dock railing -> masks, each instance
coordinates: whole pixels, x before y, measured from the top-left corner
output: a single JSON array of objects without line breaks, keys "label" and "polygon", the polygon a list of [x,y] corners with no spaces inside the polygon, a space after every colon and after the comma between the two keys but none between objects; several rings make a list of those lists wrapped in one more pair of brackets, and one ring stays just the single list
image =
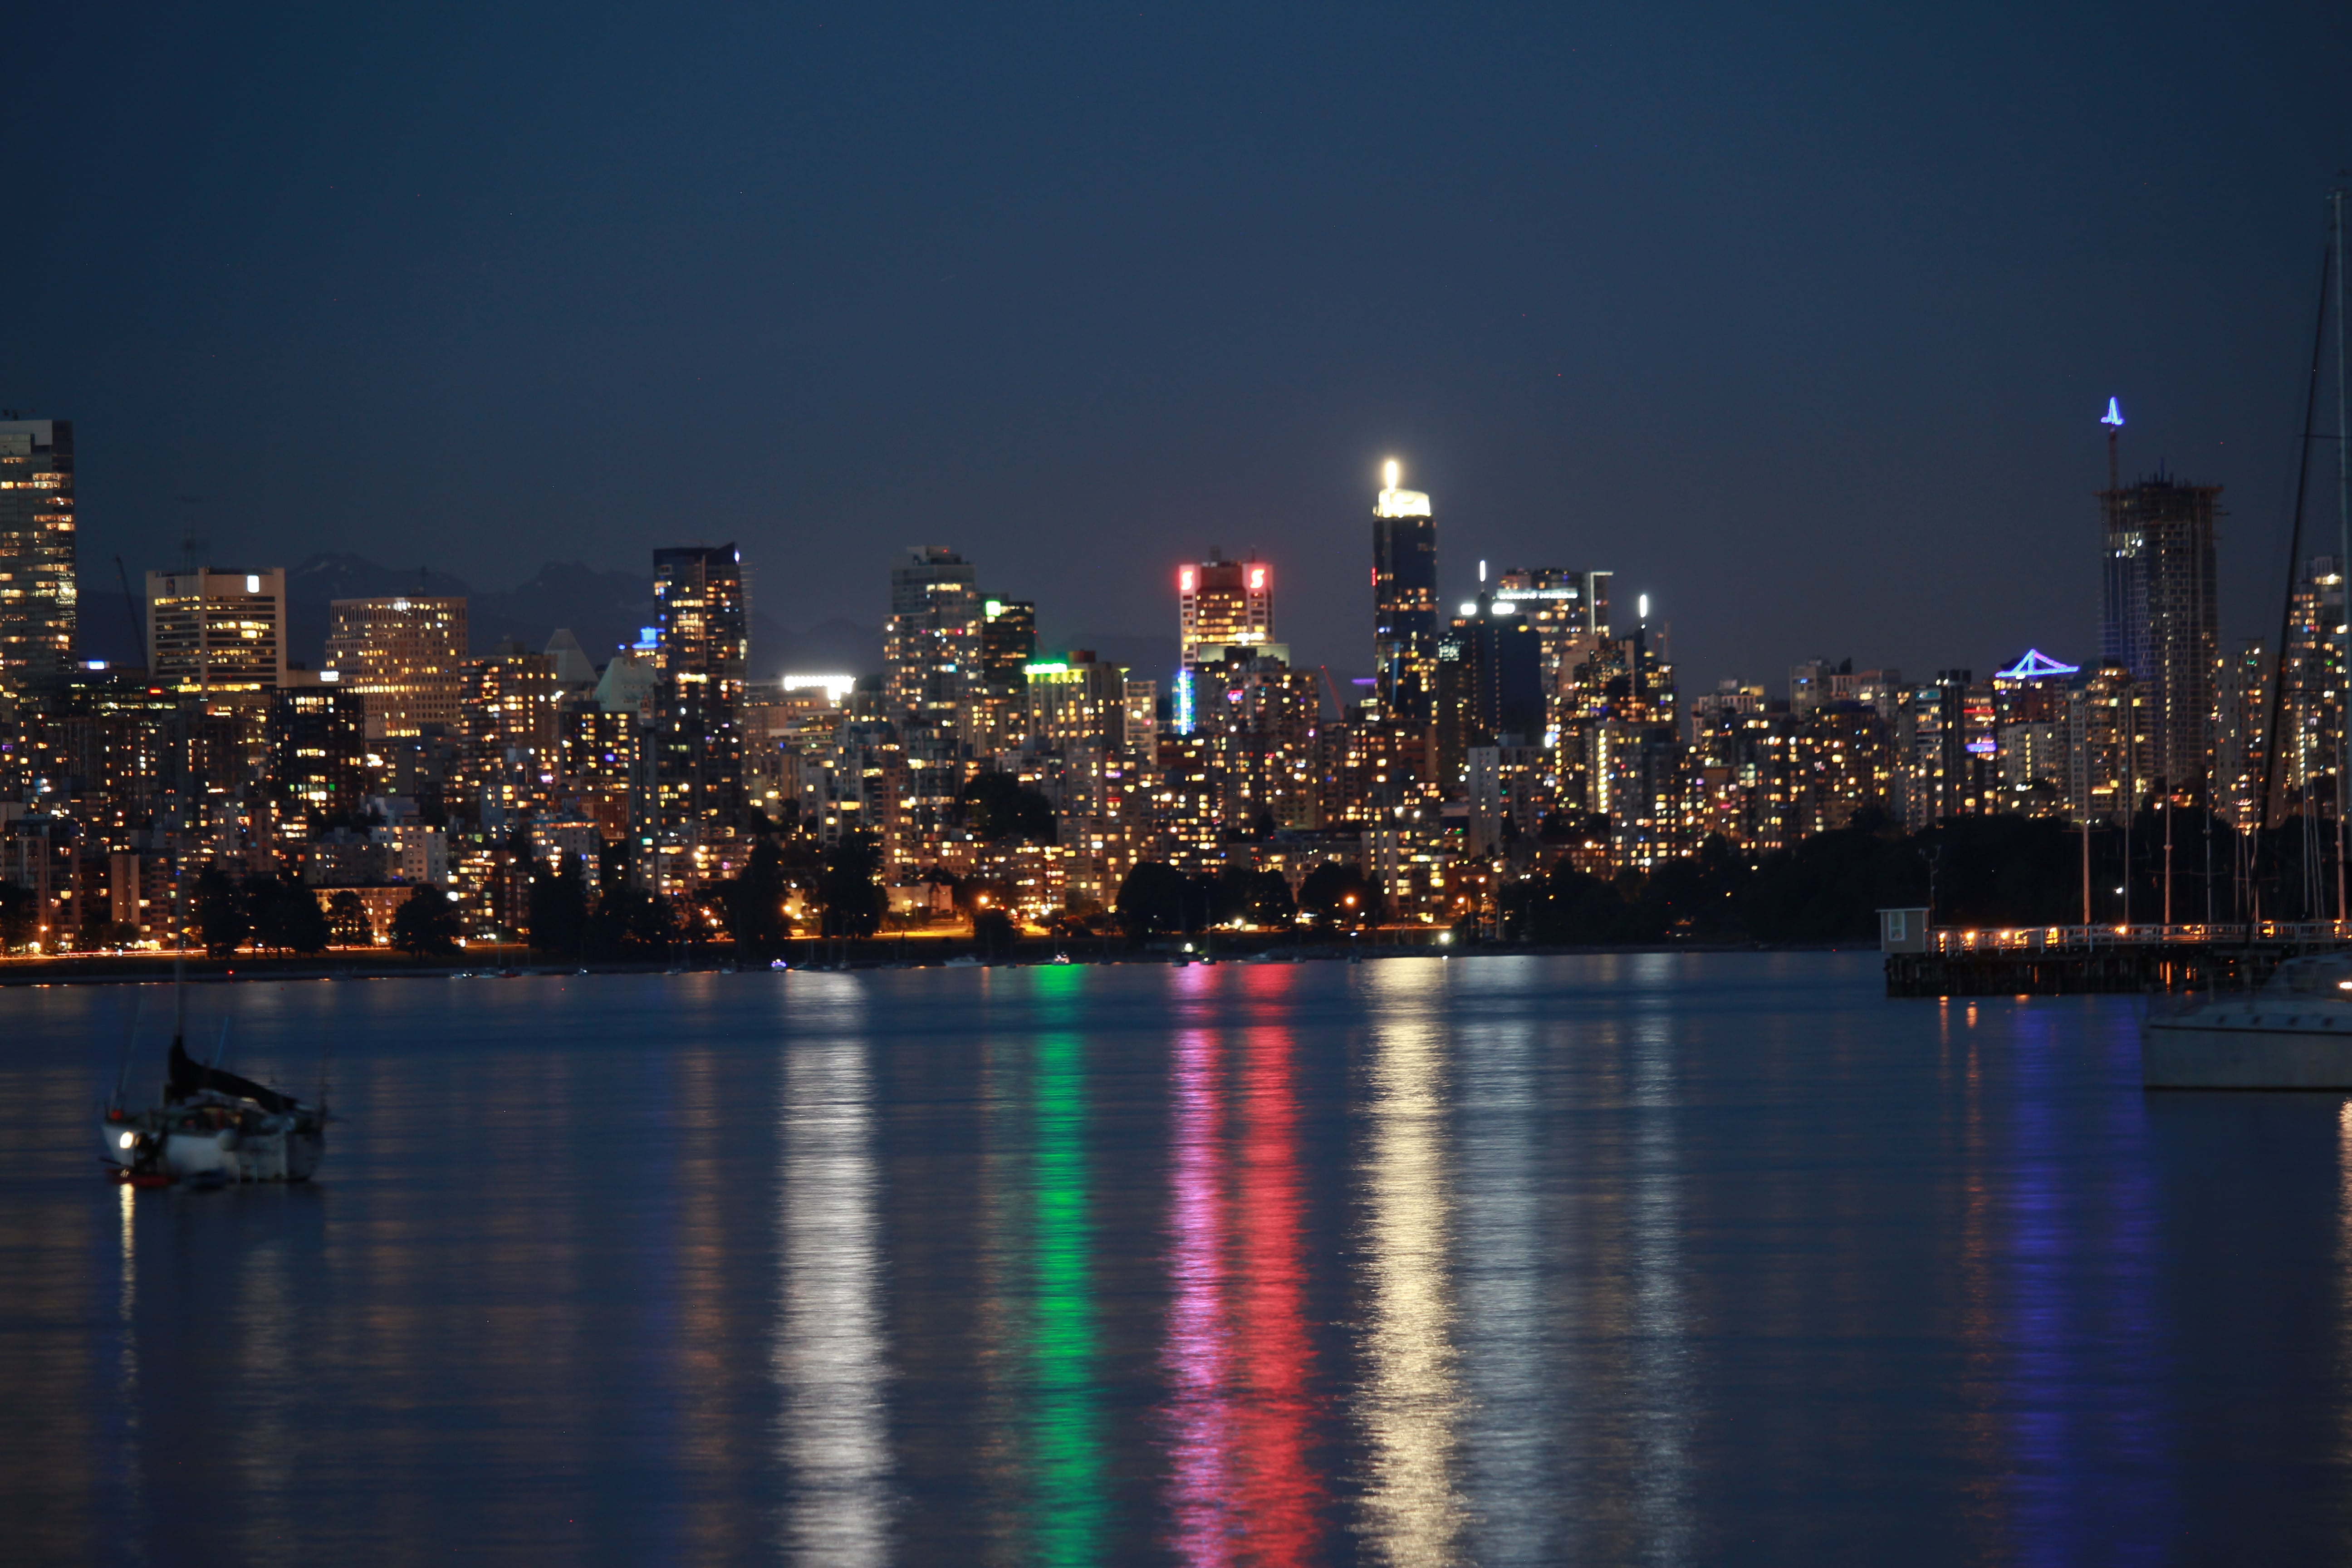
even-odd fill
[{"label": "dock railing", "polygon": [[1953,956],[1973,953],[2063,953],[2174,944],[2203,946],[2243,945],[2248,943],[2314,945],[2352,942],[2352,921],[2278,922],[2206,924],[2123,924],[1982,928],[1938,927],[1930,931],[1928,952]]}]

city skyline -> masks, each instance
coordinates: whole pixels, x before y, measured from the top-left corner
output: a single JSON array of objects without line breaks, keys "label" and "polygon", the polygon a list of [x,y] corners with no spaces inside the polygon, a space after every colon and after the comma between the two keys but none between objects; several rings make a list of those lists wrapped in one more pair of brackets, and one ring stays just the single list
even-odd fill
[{"label": "city skyline", "polygon": [[[1608,569],[1593,573],[1565,572],[1557,565],[1529,566],[1518,561],[1498,562],[1482,555],[1465,561],[1461,547],[1440,548],[1435,538],[1452,539],[1451,529],[1433,529],[1432,500],[1428,492],[1398,489],[1405,464],[1391,455],[1379,463],[1379,485],[1373,509],[1375,525],[1372,635],[1367,640],[1360,626],[1330,648],[1302,647],[1303,663],[1332,668],[1361,682],[1387,685],[1392,675],[1394,658],[1381,651],[1396,642],[1391,627],[1397,589],[1383,585],[1382,573],[1395,547],[1387,542],[1399,528],[1416,528],[1417,571],[1429,576],[1432,585],[1416,589],[1417,614],[1428,626],[1414,635],[1427,640],[1423,661],[1433,672],[1438,632],[1457,607],[1467,615],[1474,601],[1486,595],[1506,602],[1524,598],[1534,612],[1544,599],[1586,597],[1587,630],[1595,613],[1605,626],[1614,593],[1629,622],[1637,616],[1678,643],[1695,641],[1704,647],[1711,640],[1702,633],[1694,638],[1686,623],[1678,628],[1672,613],[1678,576],[1662,592],[1630,585],[1611,586],[1619,574]],[[2117,586],[2112,541],[2117,523],[2108,518],[2109,492],[2102,489],[2089,498],[2096,520],[2091,527],[2105,531],[2106,540],[2095,555],[2077,549],[2068,553],[2097,584],[2102,598],[2078,633],[2059,627],[2012,647],[1946,650],[1930,662],[1936,667],[1958,666],[1964,656],[1969,658],[1969,668],[1996,666],[2017,657],[2023,648],[2053,648],[2088,666],[2104,658],[2123,658],[2145,680],[2152,676],[2144,657],[2126,655],[2115,643]],[[1193,574],[1219,565],[1238,570],[1243,563],[1225,560],[1219,546],[1211,545],[1174,564],[1178,614],[1172,625],[1165,608],[1139,625],[1084,624],[1085,609],[1074,610],[1033,596],[1021,601],[1031,619],[1033,638],[1040,626],[1060,632],[1059,637],[1048,634],[1038,646],[1049,654],[1058,654],[1095,637],[1165,639],[1171,651],[1166,670],[1129,661],[1135,671],[1164,679],[1188,662],[1186,620],[1181,605],[1190,594]],[[2227,487],[2200,486],[2164,470],[2128,479],[2126,468],[2117,475],[2122,495],[2200,496],[2203,539],[2199,593],[2206,619],[2204,655],[2226,655],[2252,644],[2275,641],[2275,626],[2264,627],[2279,614],[2274,596],[2242,629],[2214,619],[2216,605],[2225,596],[2231,574],[2215,569],[2217,531],[2213,520],[2229,512],[2214,500]],[[1841,658],[1896,668],[1896,661],[1877,655],[1876,649],[1857,649],[1832,626],[1818,632],[1810,644],[1790,647],[1785,658],[1770,658],[1759,666],[1705,672],[1697,679],[1760,685],[1778,699],[1792,698],[1788,674],[1811,660]],[[894,581],[903,576],[908,550],[940,553],[975,596],[983,589],[999,596],[1029,591],[1024,583],[995,581],[996,572],[984,582],[981,574],[990,563],[967,561],[955,545],[900,546],[887,552]],[[887,631],[902,591],[895,588],[874,595],[873,616],[861,622],[857,604],[831,605],[830,624],[847,623],[873,634],[880,647],[868,667],[847,673],[879,676],[890,662]],[[183,566],[146,571],[147,579],[165,579],[174,571],[232,574],[256,570],[285,575],[292,563],[261,563],[221,558],[203,547],[210,542],[193,539],[183,542]],[[82,578],[79,599],[106,605],[109,592],[92,574],[93,563],[84,560],[76,570],[74,540],[69,537],[63,547],[64,579]],[[1280,564],[1261,551],[1244,552],[1260,574],[1251,590],[1253,600],[1261,590],[1271,604],[1274,574]],[[324,650],[293,639],[287,635],[278,658],[317,667],[327,658]],[[746,679],[769,682],[793,670],[787,660],[772,668],[747,668]],[[151,580],[131,607],[134,618],[148,619],[155,584]],[[1556,578],[1582,584],[1570,590],[1546,590],[1534,580]],[[96,628],[99,643],[111,647],[120,642],[115,631],[102,621]],[[742,561],[747,598],[760,564],[755,559]],[[655,605],[659,600],[659,572],[643,576]],[[1293,565],[1286,572],[1323,582],[1343,574],[1306,572]],[[1458,574],[1470,580],[1457,596],[1446,584]],[[2315,552],[2307,546],[2291,570],[2298,572]],[[2276,563],[2255,563],[2256,575],[2275,574]],[[281,582],[279,621],[286,622],[286,591]],[[307,561],[336,557],[332,550],[311,552]],[[712,548],[705,541],[673,547],[699,550]],[[432,595],[409,595],[421,605],[433,602]],[[454,574],[426,572],[424,575],[453,580]],[[55,558],[45,568],[53,577],[59,574]],[[52,558],[60,556],[57,546],[44,545]],[[1654,618],[1649,611],[1654,598],[1661,606]],[[726,547],[742,560],[742,552],[730,542]],[[68,624],[78,617],[70,605],[66,612]],[[614,647],[625,649],[631,643],[621,639]],[[76,658],[82,658],[77,628]],[[58,420],[59,428],[70,428],[70,420]],[[152,629],[142,631],[142,639],[152,639]],[[1272,621],[1270,610],[1256,613]]]},{"label": "city skyline", "polygon": [[[675,19],[654,37],[575,11],[561,60],[520,14],[420,40],[373,18],[149,17],[142,52],[79,15],[33,16],[20,46],[45,66],[0,111],[12,142],[43,174],[45,227],[5,262],[21,311],[0,405],[78,421],[85,553],[163,567],[193,532],[223,562],[293,563],[315,539],[512,584],[549,559],[635,570],[643,539],[733,539],[775,571],[758,596],[782,622],[806,626],[850,603],[871,623],[874,546],[945,537],[1041,603],[1087,605],[1073,635],[1155,619],[1160,571],[1215,543],[1285,563],[1285,633],[1302,649],[1355,642],[1355,584],[1323,583],[1317,562],[1352,554],[1360,493],[1383,457],[1401,455],[1454,529],[1445,600],[1467,595],[1472,561],[1606,561],[1674,625],[1688,668],[1750,679],[1816,654],[1910,668],[2006,660],[2028,645],[2089,653],[2099,582],[2071,548],[2104,478],[2096,415],[2123,396],[2127,467],[2226,487],[2222,622],[2232,634],[2264,624],[2284,543],[2306,294],[2326,187],[2352,133],[2327,66],[2347,56],[2347,18],[2308,7],[2254,6],[2219,37],[2191,15],[1874,16],[1863,27],[1701,7],[1685,19],[1387,16],[1360,28],[1211,8],[1169,17],[946,18],[934,29],[793,12]],[[1381,90],[1411,60],[1416,111],[1400,120]],[[1965,596],[1916,594],[1931,573],[1983,585]]]}]

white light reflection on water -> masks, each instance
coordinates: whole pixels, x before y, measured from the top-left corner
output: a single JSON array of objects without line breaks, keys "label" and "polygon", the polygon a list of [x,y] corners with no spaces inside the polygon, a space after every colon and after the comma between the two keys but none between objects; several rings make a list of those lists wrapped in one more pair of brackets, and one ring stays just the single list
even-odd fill
[{"label": "white light reflection on water", "polygon": [[[297,1431],[302,1399],[299,1351],[291,1330],[296,1311],[283,1237],[271,1237],[247,1248],[235,1281],[236,1296],[231,1305],[240,1373],[240,1408],[229,1450],[241,1500],[234,1517],[241,1561],[258,1563],[302,1561],[294,1526],[295,1462],[301,1445]],[[236,1191],[230,1196],[275,1223],[293,1209],[284,1187]]]},{"label": "white light reflection on water", "polygon": [[1465,1512],[1455,1484],[1456,1425],[1463,1408],[1452,1335],[1454,1315],[1448,1285],[1451,1209],[1443,1090],[1444,1036],[1436,1026],[1443,984],[1430,962],[1391,961],[1363,970],[1373,1009],[1365,1254],[1370,1297],[1365,1358],[1370,1373],[1358,1411],[1371,1453],[1364,1531],[1379,1559],[1402,1565],[1454,1562]]},{"label": "white light reflection on water", "polygon": [[[126,1517],[143,1518],[145,1504],[142,1456],[143,1442],[140,1412],[140,1366],[136,1322],[137,1289],[136,1222],[137,1190],[126,1183],[118,1187],[120,1215],[120,1279],[118,1293],[117,1331],[119,1338],[115,1396],[118,1405],[119,1448],[115,1467],[123,1492]],[[151,1560],[142,1533],[124,1531],[119,1544],[130,1561],[142,1563]]]},{"label": "white light reflection on water", "polygon": [[[1683,1201],[1675,1121],[1676,1089],[1672,1014],[1663,1005],[1633,1021],[1630,1101],[1634,1112],[1630,1166],[1629,1241],[1632,1283],[1631,1366],[1634,1394],[1632,1428],[1638,1467],[1633,1488],[1635,1513],[1643,1528],[1645,1562],[1689,1562],[1693,1544],[1693,1480],[1688,1442],[1696,1418],[1682,1256]],[[1635,960],[1634,974],[1662,1004],[1674,977],[1672,957],[1652,956]]]},{"label": "white light reflection on water", "polygon": [[781,1087],[782,1163],[777,1197],[782,1283],[774,1366],[782,1398],[779,1448],[790,1488],[783,1522],[785,1554],[793,1561],[845,1565],[881,1563],[887,1555],[890,1459],[887,1437],[879,1296],[881,1263],[877,1234],[877,1188],[867,1047],[861,1037],[841,1036],[787,1042]]},{"label": "white light reflection on water", "polygon": [[1546,1362],[1546,1324],[1555,1308],[1544,1286],[1549,1274],[1555,1291],[1565,1289],[1545,1246],[1538,1185],[1537,1018],[1509,1004],[1535,966],[1524,959],[1490,960],[1481,976],[1508,1009],[1493,1021],[1465,1026],[1456,1037],[1456,1071],[1463,1118],[1458,1160],[1462,1368],[1473,1412],[1463,1431],[1464,1488],[1471,1510],[1470,1555],[1481,1563],[1541,1563],[1562,1559],[1561,1523],[1570,1514],[1573,1480],[1558,1463],[1547,1418],[1559,1400],[1559,1368]]}]

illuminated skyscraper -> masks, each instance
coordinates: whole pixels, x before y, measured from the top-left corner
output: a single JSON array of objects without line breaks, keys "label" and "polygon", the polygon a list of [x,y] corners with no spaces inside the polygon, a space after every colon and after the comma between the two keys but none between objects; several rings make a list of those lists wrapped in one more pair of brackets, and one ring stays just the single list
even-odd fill
[{"label": "illuminated skyscraper", "polygon": [[748,657],[748,627],[739,550],[731,544],[660,549],[654,552],[655,590],[659,612],[655,655],[657,679],[654,750],[655,809],[665,829],[690,823],[721,833],[733,830],[740,815],[741,741],[740,718]]},{"label": "illuminated skyscraper", "polygon": [[72,662],[76,626],[76,551],[72,426],[70,421],[0,419],[0,690],[57,680]]},{"label": "illuminated skyscraper", "polygon": [[1383,713],[1412,728],[1425,728],[1434,718],[1436,658],[1439,631],[1434,524],[1428,495],[1398,488],[1401,466],[1391,459],[1385,468],[1386,483],[1376,502],[1372,583],[1375,604],[1375,660],[1380,701]]},{"label": "illuminated skyscraper", "polygon": [[2151,700],[2155,727],[2150,739],[2156,778],[2140,781],[2143,788],[2159,780],[2175,794],[2202,791],[2208,781],[2213,744],[2213,671],[2220,652],[2214,530],[2220,488],[2186,485],[2161,477],[2101,492],[2105,561],[2101,658],[2126,668]]},{"label": "illuminated skyscraper", "polygon": [[147,643],[152,678],[158,683],[191,695],[203,690],[220,701],[253,697],[259,710],[267,711],[267,694],[286,683],[284,571],[280,568],[254,573],[207,567],[197,571],[147,574]]},{"label": "illuminated skyscraper", "polygon": [[1548,703],[1559,696],[1569,672],[1597,638],[1610,636],[1609,590],[1613,574],[1549,568],[1507,568],[1498,574],[1493,601],[1496,614],[1519,614],[1536,631],[1541,646],[1542,684]]},{"label": "illuminated skyscraper", "polygon": [[461,597],[335,599],[331,605],[331,628],[326,648],[327,667],[339,672],[341,687],[363,697],[370,732],[375,738],[416,735],[429,723],[457,733],[468,667],[467,600]]},{"label": "illuminated skyscraper", "polygon": [[859,820],[882,833],[891,866],[932,862],[955,817],[956,802],[971,753],[988,745],[979,696],[985,689],[982,658],[985,605],[976,586],[976,568],[948,547],[908,547],[891,571],[891,615],[885,632],[886,705],[898,734],[887,745],[892,782]]},{"label": "illuminated skyscraper", "polygon": [[510,826],[553,799],[561,771],[558,694],[552,660],[517,643],[506,643],[470,667],[461,702],[464,749],[461,762],[460,797],[486,826]]},{"label": "illuminated skyscraper", "polygon": [[1192,739],[1203,746],[1195,754],[1206,763],[1208,780],[1218,789],[1218,815],[1227,827],[1263,826],[1262,816],[1282,828],[1306,828],[1319,826],[1319,695],[1314,672],[1290,668],[1288,647],[1272,644],[1251,647],[1229,646],[1223,657],[1192,672],[1199,714]]},{"label": "illuminated skyscraper", "polygon": [[947,546],[907,547],[891,570],[891,614],[885,631],[886,694],[892,715],[949,735],[959,732],[971,689],[980,676],[983,602],[976,587],[976,568]]},{"label": "illuminated skyscraper", "polygon": [[1178,578],[1180,610],[1180,669],[1192,670],[1223,657],[1215,654],[1203,655],[1203,649],[1234,647],[1246,647],[1268,644],[1274,640],[1273,591],[1270,567],[1259,561],[1233,562],[1213,548],[1209,561],[1180,568]]},{"label": "illuminated skyscraper", "polygon": [[1066,749],[1086,745],[1118,747],[1126,743],[1125,670],[1120,667],[1097,660],[1091,650],[1072,650],[1066,659],[1032,663],[1024,669],[1031,738],[1043,747]]},{"label": "illuminated skyscraper", "polygon": [[313,837],[325,818],[355,814],[369,784],[364,732],[366,711],[363,699],[335,683],[283,688],[273,693],[269,723],[269,779],[281,799],[280,832],[291,832],[299,824],[304,837]]}]

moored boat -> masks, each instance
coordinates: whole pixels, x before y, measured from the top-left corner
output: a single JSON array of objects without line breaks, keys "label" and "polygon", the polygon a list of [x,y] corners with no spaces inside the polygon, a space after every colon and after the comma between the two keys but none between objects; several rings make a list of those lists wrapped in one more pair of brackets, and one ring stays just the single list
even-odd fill
[{"label": "moored boat", "polygon": [[189,1057],[179,1038],[172,1043],[163,1100],[152,1109],[131,1110],[117,1102],[105,1107],[99,1125],[103,1152],[121,1181],[151,1186],[182,1181],[206,1183],[299,1182],[310,1179],[323,1158],[326,1110]]},{"label": "moored boat", "polygon": [[2352,1089],[2352,952],[2296,958],[2282,964],[2266,984],[2253,992],[2212,995],[2179,1012],[2151,1015],[2143,1026],[2143,1085],[2151,1089]]}]

